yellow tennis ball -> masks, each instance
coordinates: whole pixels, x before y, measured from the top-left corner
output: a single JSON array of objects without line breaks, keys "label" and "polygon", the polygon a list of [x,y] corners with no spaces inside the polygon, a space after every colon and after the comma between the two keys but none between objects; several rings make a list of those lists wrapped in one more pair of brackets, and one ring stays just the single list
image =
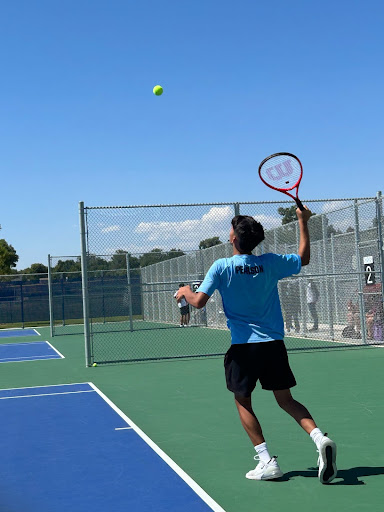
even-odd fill
[{"label": "yellow tennis ball", "polygon": [[97,367],[97,363],[95,361],[92,366],[95,367]]},{"label": "yellow tennis ball", "polygon": [[156,85],[153,89],[153,93],[158,96],[162,95],[163,91],[163,89],[160,85]]}]

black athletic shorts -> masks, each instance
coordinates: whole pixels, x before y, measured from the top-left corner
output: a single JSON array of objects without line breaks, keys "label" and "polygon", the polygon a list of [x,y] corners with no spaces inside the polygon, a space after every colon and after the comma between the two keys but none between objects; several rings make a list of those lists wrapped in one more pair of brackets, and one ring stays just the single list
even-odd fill
[{"label": "black athletic shorts", "polygon": [[288,357],[285,345],[282,339],[268,342],[237,344],[233,344],[227,352],[225,356],[224,363],[227,388],[235,394],[244,397],[249,397],[254,389],[259,379],[263,389],[270,390],[279,390],[288,389],[296,385],[296,381],[289,364]]},{"label": "black athletic shorts", "polygon": [[180,314],[183,315],[187,315],[189,312],[189,305],[187,305],[180,308]]}]

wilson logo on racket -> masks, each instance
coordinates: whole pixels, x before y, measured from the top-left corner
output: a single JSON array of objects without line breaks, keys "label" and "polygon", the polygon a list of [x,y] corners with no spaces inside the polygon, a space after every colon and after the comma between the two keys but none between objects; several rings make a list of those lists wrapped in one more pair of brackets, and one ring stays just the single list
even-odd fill
[{"label": "wilson logo on racket", "polygon": [[285,161],[272,167],[266,169],[265,171],[268,176],[271,180],[275,181],[284,177],[287,177],[293,174],[294,171],[292,167],[291,162],[290,160],[285,160]]}]

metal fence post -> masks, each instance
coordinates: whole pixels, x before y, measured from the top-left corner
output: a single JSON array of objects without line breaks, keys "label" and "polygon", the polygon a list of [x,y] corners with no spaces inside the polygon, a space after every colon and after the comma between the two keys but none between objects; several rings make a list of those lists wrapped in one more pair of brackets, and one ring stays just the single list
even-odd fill
[{"label": "metal fence post", "polygon": [[234,208],[234,216],[240,215],[240,205],[239,203],[235,203],[233,204]]},{"label": "metal fence post", "polygon": [[361,327],[361,331],[362,339],[363,343],[367,343],[366,323],[364,302],[363,291],[362,277],[360,273],[361,264],[360,259],[360,243],[359,220],[358,203],[357,199],[354,199],[355,228],[355,246],[356,254],[357,276],[358,282],[359,310]]},{"label": "metal fence post", "polygon": [[62,301],[61,299],[62,311],[62,325],[65,326],[65,307],[64,288],[64,274],[62,271],[61,276],[61,293]]},{"label": "metal fence post", "polygon": [[24,318],[24,305],[23,288],[23,284],[22,279],[21,277],[20,286],[20,299],[21,315],[21,319],[22,327],[23,329],[25,325]]},{"label": "metal fence post", "polygon": [[[334,340],[333,312],[332,307],[332,302],[330,298],[329,287],[329,278],[327,275],[325,278],[325,282],[326,298],[328,313],[329,333],[332,340]],[[322,215],[323,247],[324,269],[326,274],[328,273],[327,242],[328,241],[327,234],[328,236],[327,229],[327,219],[325,215]]]},{"label": "metal fence post", "polygon": [[103,321],[104,325],[106,321],[105,308],[105,301],[104,282],[104,272],[105,271],[101,270],[101,283],[102,301],[102,311]]},{"label": "metal fence post", "polygon": [[52,277],[51,261],[51,257],[52,256],[48,255],[48,283],[49,303],[49,307],[50,329],[50,336],[53,337],[54,335],[54,323],[53,298]]},{"label": "metal fence post", "polygon": [[333,280],[334,302],[335,306],[335,310],[336,324],[340,324],[339,306],[337,298],[337,284],[335,275],[336,273],[335,258],[334,239],[334,235],[335,234],[331,233],[330,241],[331,251],[331,268],[332,272],[334,275]]},{"label": "metal fence post", "polygon": [[384,307],[384,281],[383,283],[384,275],[384,252],[383,229],[383,219],[382,196],[382,191],[377,191],[376,204],[377,225],[378,243],[378,248],[380,264],[381,288],[382,297],[383,305]]},{"label": "metal fence post", "polygon": [[91,334],[90,329],[89,306],[88,281],[87,264],[86,230],[85,221],[84,202],[80,202],[79,205],[80,229],[81,249],[81,259],[82,281],[83,309],[84,326],[85,348],[85,352],[86,366],[91,366],[92,362],[91,349]]},{"label": "metal fence post", "polygon": [[127,253],[126,256],[126,263],[127,275],[128,303],[129,310],[130,324],[130,330],[131,332],[135,329],[133,329],[132,308],[132,296],[131,287],[130,270],[129,253]]}]

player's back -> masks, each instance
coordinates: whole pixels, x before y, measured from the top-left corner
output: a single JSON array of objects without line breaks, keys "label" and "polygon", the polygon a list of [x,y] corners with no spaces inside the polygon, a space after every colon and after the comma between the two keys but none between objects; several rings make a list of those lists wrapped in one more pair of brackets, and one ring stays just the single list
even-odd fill
[{"label": "player's back", "polygon": [[[281,339],[285,335],[277,286],[278,280],[300,271],[302,261],[298,255],[281,255],[268,253],[260,256],[242,254],[217,260],[212,266],[206,277],[208,283],[211,278],[213,289],[218,289],[222,297],[224,310],[228,321],[228,326],[231,330],[233,343],[239,343],[269,341],[275,339]],[[198,290],[204,292],[204,285]]]}]

